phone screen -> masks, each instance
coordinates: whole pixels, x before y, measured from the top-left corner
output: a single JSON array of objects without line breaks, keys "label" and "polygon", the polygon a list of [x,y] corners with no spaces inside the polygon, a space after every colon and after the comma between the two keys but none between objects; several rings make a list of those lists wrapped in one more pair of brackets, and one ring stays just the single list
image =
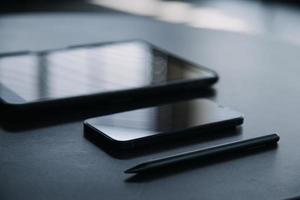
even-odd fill
[{"label": "phone screen", "polygon": [[87,95],[97,93],[135,88],[152,85],[163,84],[169,82],[188,79],[216,78],[216,74],[213,72],[177,58],[159,50],[144,42],[134,41],[92,46],[80,47],[54,51],[50,51],[3,57],[0,58],[0,97],[4,99],[10,98],[6,94],[4,88],[8,89],[26,101],[37,101],[47,99],[53,99]]},{"label": "phone screen", "polygon": [[106,116],[94,118],[85,121],[85,125],[91,128],[95,134],[99,134],[116,141],[127,141],[134,140],[166,133],[170,133],[188,129],[195,127],[202,127],[210,125],[217,127],[222,123],[222,127],[227,126],[235,126],[242,123],[243,119],[240,113],[225,107],[222,107],[211,101],[202,99],[200,100],[193,100],[170,104],[147,108],[130,111]]}]

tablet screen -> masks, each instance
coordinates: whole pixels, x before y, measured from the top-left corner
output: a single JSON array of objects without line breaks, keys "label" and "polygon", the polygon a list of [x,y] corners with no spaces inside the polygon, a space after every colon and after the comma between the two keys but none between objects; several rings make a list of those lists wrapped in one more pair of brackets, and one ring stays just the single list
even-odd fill
[{"label": "tablet screen", "polygon": [[72,48],[61,50],[33,53],[14,56],[0,57],[0,94],[1,98],[5,99],[7,94],[4,90],[4,88],[8,89],[18,96],[26,101],[34,101],[86,95],[97,93],[113,91],[136,88],[151,85],[163,84],[168,82],[189,79],[214,78],[216,75],[211,71],[174,57],[153,47],[148,44],[143,42],[134,41],[132,42],[127,42],[107,44],[103,45]]}]

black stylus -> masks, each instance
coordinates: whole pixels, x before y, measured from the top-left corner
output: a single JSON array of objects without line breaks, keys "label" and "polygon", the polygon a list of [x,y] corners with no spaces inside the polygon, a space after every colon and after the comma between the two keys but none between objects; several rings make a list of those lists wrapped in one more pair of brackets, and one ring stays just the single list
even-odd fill
[{"label": "black stylus", "polygon": [[272,134],[250,139],[229,143],[212,147],[184,153],[172,156],[154,160],[142,163],[131,168],[126,170],[125,173],[140,173],[150,171],[167,167],[184,163],[188,161],[196,160],[201,159],[207,159],[216,156],[223,155],[227,155],[232,153],[236,153],[251,149],[256,148],[263,146],[272,145],[276,144],[280,138],[277,134]]}]

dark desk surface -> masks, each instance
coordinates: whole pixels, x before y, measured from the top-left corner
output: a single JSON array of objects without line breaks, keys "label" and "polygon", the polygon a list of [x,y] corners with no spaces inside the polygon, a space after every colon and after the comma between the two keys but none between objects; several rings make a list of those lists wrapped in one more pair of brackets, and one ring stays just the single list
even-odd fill
[{"label": "dark desk surface", "polygon": [[[151,199],[281,199],[299,194],[300,182],[299,170],[300,166],[300,129],[299,120],[300,106],[300,69],[299,64],[300,48],[294,45],[257,36],[248,36],[240,34],[191,28],[179,25],[167,24],[145,19],[119,15],[52,14],[36,16],[27,15],[0,17],[0,52],[26,49],[37,49],[61,47],[66,45],[136,38],[146,39],[157,45],[174,53],[207,66],[217,71],[221,78],[216,86],[217,94],[214,101],[241,111],[245,116],[245,122],[240,134],[192,144],[129,159],[117,159],[110,156],[83,137],[82,122],[75,122],[17,132],[11,132],[0,129],[0,199]],[[128,182],[129,175],[123,174],[123,170],[148,159],[234,140],[268,134],[274,132],[280,134],[281,138],[278,148],[240,158],[229,160],[174,173]]]}]

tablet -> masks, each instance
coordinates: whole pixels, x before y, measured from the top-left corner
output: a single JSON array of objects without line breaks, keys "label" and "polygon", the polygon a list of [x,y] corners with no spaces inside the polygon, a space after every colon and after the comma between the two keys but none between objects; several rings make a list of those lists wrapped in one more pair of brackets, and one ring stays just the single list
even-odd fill
[{"label": "tablet", "polygon": [[6,54],[0,57],[0,101],[4,106],[13,107],[24,107],[29,106],[41,108],[61,105],[60,108],[71,106],[75,107],[94,104],[116,104],[125,100],[134,101],[136,97],[145,97],[157,94],[163,95],[160,90],[166,91],[175,90],[179,91],[197,87],[210,86],[216,82],[218,78],[217,74],[213,71],[209,69],[177,57],[150,44],[144,41],[136,40],[132,41],[75,46],[62,49],[36,52],[28,52],[12,54]]}]

